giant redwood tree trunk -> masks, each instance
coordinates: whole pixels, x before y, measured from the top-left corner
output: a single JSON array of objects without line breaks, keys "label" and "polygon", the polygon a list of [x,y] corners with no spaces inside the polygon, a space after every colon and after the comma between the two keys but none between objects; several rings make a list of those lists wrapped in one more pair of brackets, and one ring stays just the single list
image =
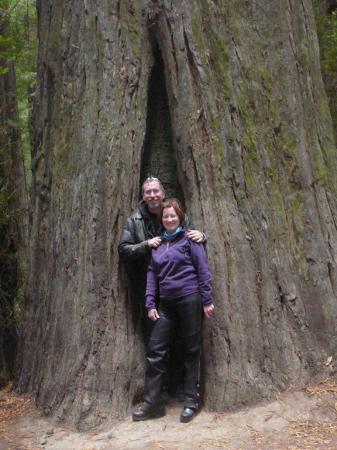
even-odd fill
[{"label": "giant redwood tree trunk", "polygon": [[[138,327],[132,320],[117,246],[123,222],[139,198],[140,176],[156,170],[172,188],[175,170],[189,214],[196,226],[208,234],[207,246],[215,294],[216,316],[205,325],[205,406],[214,411],[263,399],[290,385],[305,383],[337,347],[337,303],[336,156],[328,106],[319,69],[319,54],[311,0],[282,0],[270,2],[193,0],[165,1],[118,0],[39,2],[39,83],[35,113],[34,181],[31,272],[26,291],[26,312],[18,389],[34,391],[39,407],[87,427],[108,418],[127,414],[143,383],[143,365]],[[158,96],[159,110],[148,94]]]}]

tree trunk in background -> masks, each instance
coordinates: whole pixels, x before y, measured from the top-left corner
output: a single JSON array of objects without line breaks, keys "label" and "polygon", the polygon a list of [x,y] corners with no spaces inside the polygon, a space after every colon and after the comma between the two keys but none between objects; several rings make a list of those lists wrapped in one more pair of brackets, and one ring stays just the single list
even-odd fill
[{"label": "tree trunk in background", "polygon": [[[100,0],[47,2],[40,0],[38,4],[39,22],[39,80],[35,113],[35,148],[33,158],[33,220],[31,236],[31,269],[26,291],[26,311],[18,389],[35,393],[38,406],[84,428],[128,413],[143,384],[143,357],[137,325],[132,322],[117,250],[122,224],[138,200],[141,168],[145,176],[153,167],[172,184],[170,162],[175,157],[182,194],[195,226],[205,231],[215,294],[216,316],[204,325],[205,406],[218,411],[267,398],[293,384],[302,385],[322,368],[322,363],[337,348],[337,302],[336,158],[330,114],[319,68],[319,53],[311,1],[283,0],[262,5],[244,0],[124,1]],[[162,77],[151,70],[164,70],[169,113],[152,114],[148,92],[157,92]],[[168,132],[155,122],[155,118],[171,123]],[[151,157],[154,153],[163,161],[156,166]],[[161,130],[157,144],[151,129]]]},{"label": "tree trunk in background", "polygon": [[323,13],[328,14],[330,13],[337,8],[337,1],[335,0],[321,0],[320,2],[314,1],[317,2],[317,7],[318,5]]},{"label": "tree trunk in background", "polygon": [[[13,377],[17,343],[17,326],[20,291],[22,287],[25,268],[27,260],[27,234],[28,202],[20,132],[18,125],[19,120],[17,103],[15,73],[13,63],[8,61],[4,57],[0,57],[0,172],[0,383]],[[0,23],[1,55],[5,55],[10,53],[8,13],[8,2],[4,1],[0,9]]]},{"label": "tree trunk in background", "polygon": [[320,48],[320,58],[322,74],[328,99],[335,135],[335,142],[337,138],[337,92],[336,88],[337,84],[337,34],[336,30],[337,24],[337,0],[326,0],[324,1],[314,0],[314,2],[317,30]]}]

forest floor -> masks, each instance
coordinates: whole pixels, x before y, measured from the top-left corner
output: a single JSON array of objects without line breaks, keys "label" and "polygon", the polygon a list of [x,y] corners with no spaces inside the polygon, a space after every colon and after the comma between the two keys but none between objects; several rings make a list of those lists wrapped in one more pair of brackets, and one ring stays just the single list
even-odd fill
[{"label": "forest floor", "polygon": [[236,412],[214,413],[201,411],[192,422],[185,424],[179,422],[181,405],[174,402],[168,405],[166,417],[144,422],[132,422],[131,417],[106,425],[96,432],[80,433],[54,422],[49,418],[43,417],[27,396],[17,395],[8,387],[0,390],[0,450],[35,450],[39,449],[58,450],[179,450],[218,450],[222,449],[233,450],[337,450],[337,375],[325,379],[300,391],[290,391],[282,393],[273,401],[255,406],[247,407]]}]

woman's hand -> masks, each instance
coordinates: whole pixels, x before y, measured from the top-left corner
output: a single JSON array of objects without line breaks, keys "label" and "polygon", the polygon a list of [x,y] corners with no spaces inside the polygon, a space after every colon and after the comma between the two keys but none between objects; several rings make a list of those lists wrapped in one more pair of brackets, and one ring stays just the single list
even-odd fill
[{"label": "woman's hand", "polygon": [[158,313],[157,309],[152,309],[148,311],[148,318],[153,321],[156,321],[160,317]]},{"label": "woman's hand", "polygon": [[211,304],[203,306],[204,313],[205,315],[208,319],[212,316],[214,309],[214,304]]}]

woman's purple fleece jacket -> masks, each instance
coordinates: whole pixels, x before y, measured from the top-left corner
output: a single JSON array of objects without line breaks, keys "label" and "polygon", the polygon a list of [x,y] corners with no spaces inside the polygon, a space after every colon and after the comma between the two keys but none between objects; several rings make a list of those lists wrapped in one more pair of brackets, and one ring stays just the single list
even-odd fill
[{"label": "woman's purple fleece jacket", "polygon": [[153,249],[150,263],[147,275],[146,300],[146,308],[149,310],[156,308],[156,299],[159,292],[160,300],[168,300],[186,296],[199,291],[204,306],[213,303],[211,281],[211,277],[203,244],[194,243],[185,236],[185,230],[183,230],[173,241],[163,241],[157,249]]}]

